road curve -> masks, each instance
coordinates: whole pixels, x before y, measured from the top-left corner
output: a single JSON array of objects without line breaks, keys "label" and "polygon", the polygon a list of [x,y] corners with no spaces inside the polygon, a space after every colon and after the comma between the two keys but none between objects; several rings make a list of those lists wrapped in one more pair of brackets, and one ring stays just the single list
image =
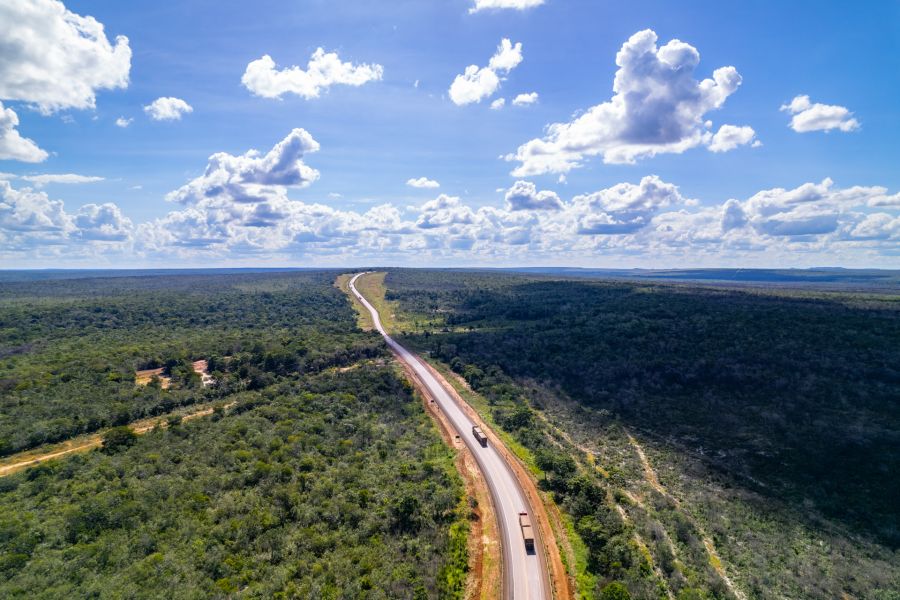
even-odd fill
[{"label": "road curve", "polygon": [[358,273],[350,279],[349,288],[356,298],[369,310],[376,328],[399,359],[409,365],[445,414],[476,459],[489,488],[500,528],[504,578],[503,587],[503,598],[515,600],[550,599],[547,571],[543,555],[543,543],[535,526],[535,552],[529,554],[526,550],[519,525],[518,516],[520,512],[534,514],[510,467],[500,453],[490,444],[484,448],[473,438],[472,431],[474,424],[444,387],[432,374],[420,359],[391,338],[384,329],[377,311],[355,287],[356,280],[365,273]]}]

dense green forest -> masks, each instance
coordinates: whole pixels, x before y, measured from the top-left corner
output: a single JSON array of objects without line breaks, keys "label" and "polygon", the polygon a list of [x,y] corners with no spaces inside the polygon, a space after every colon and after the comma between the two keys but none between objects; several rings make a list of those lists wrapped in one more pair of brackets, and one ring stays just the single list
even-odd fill
[{"label": "dense green forest", "polygon": [[[167,412],[178,406],[218,399],[238,390],[263,388],[277,375],[289,372],[309,373],[384,353],[380,339],[355,333],[348,316],[345,297],[330,288],[334,272],[318,273],[168,276],[10,283],[0,287],[0,456],[97,429]],[[134,371],[163,366],[174,376],[174,388],[164,392],[154,387],[135,387]],[[210,358],[210,369],[220,385],[204,390],[190,368],[189,361]]]},{"label": "dense green forest", "polygon": [[[798,290],[720,289],[645,283],[576,281],[493,273],[436,272],[396,270],[387,275],[388,296],[416,326],[402,341],[447,363],[490,402],[492,419],[531,450],[544,474],[543,485],[554,493],[590,550],[590,567],[602,582],[623,580],[636,597],[657,597],[661,581],[676,593],[731,597],[704,549],[704,538],[717,542],[750,597],[835,597],[845,592],[857,597],[893,598],[900,581],[900,484],[894,474],[900,471],[900,295],[841,294]],[[663,478],[684,503],[649,488],[640,507],[633,502],[643,474],[627,434],[643,439]],[[605,475],[578,466],[588,457],[579,449],[563,445],[555,423],[595,451]],[[631,535],[642,532],[653,560],[646,561]],[[659,566],[656,578],[648,570]]]},{"label": "dense green forest", "polygon": [[[380,336],[359,331],[349,301],[333,285],[335,272],[169,276],[11,283],[0,287],[2,431],[6,452],[166,411],[175,406],[210,400],[220,406],[211,417],[182,423],[168,418],[168,426],[136,437],[119,428],[104,434],[104,449],[48,463],[0,480],[0,597],[195,598],[201,597],[452,598],[460,595],[466,572],[467,509],[453,460],[407,384],[390,364]],[[171,389],[135,386],[134,370],[162,366],[173,377]],[[187,361],[208,357],[215,385],[203,389]]]}]

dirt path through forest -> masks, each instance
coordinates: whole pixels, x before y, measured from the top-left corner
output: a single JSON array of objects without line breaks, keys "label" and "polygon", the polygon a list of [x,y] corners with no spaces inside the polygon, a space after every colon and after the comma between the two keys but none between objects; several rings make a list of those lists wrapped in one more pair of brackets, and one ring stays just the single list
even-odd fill
[{"label": "dirt path through forest", "polygon": [[[102,445],[102,437],[106,430],[99,432],[80,436],[55,444],[48,445],[14,454],[0,460],[0,477],[8,476],[38,464],[75,453],[86,452]],[[204,405],[189,411],[181,410],[151,418],[143,419],[133,422],[128,425],[136,434],[141,435],[151,430],[158,425],[162,427],[167,427],[167,419],[172,416],[181,416],[183,422],[213,414],[215,406],[209,405]],[[230,408],[236,403],[223,405],[223,410]]]}]

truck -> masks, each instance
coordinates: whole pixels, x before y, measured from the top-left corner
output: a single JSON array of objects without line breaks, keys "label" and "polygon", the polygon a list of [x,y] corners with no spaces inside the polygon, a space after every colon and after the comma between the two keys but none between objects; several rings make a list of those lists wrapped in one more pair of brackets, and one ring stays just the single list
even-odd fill
[{"label": "truck", "polygon": [[534,544],[534,539],[533,530],[529,515],[525,512],[519,512],[519,522],[526,550],[529,553],[533,553],[535,549]]},{"label": "truck", "polygon": [[488,441],[487,437],[483,432],[480,427],[476,426],[472,426],[472,431],[473,435],[482,447],[487,447]]}]

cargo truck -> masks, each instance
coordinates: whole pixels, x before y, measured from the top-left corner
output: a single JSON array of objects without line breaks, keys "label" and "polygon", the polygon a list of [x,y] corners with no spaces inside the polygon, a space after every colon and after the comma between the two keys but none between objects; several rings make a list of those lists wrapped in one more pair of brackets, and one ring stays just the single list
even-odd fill
[{"label": "cargo truck", "polygon": [[533,553],[535,549],[534,544],[534,540],[533,529],[531,523],[530,518],[526,512],[519,512],[519,522],[526,550],[529,553]]},{"label": "cargo truck", "polygon": [[473,435],[482,447],[487,447],[488,442],[487,438],[481,429],[477,426],[473,426],[472,431]]}]

